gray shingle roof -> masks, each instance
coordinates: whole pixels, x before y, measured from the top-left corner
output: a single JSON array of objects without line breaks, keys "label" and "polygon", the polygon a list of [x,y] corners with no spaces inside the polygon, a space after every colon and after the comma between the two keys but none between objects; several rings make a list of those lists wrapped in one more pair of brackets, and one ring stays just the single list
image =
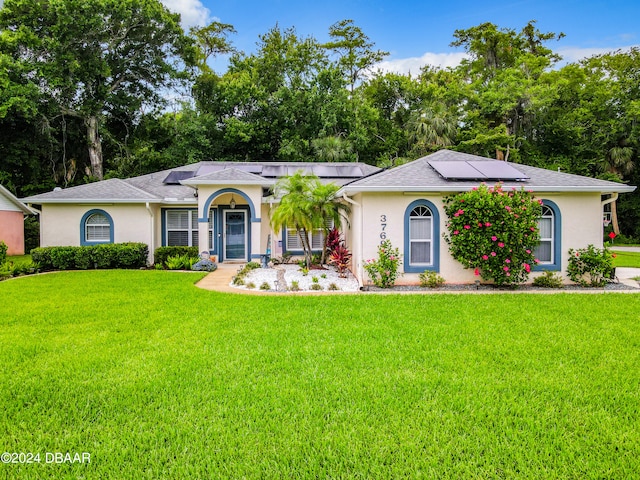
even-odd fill
[{"label": "gray shingle roof", "polygon": [[[450,180],[443,178],[430,166],[428,162],[445,161],[492,161],[493,159],[447,150],[441,150],[435,153],[408,163],[350,183],[344,186],[343,190],[348,193],[355,193],[361,191],[461,191],[470,189],[482,182],[475,180]],[[525,181],[508,181],[502,182],[504,186],[529,189],[535,191],[571,191],[580,192],[597,191],[605,193],[616,192],[629,192],[635,190],[635,187],[619,183],[601,180],[588,177],[549,170],[520,164],[509,163],[530,178]],[[498,182],[486,179],[485,183],[496,183]]]},{"label": "gray shingle roof", "polygon": [[[300,170],[311,173],[314,167],[324,167],[346,166],[354,167],[367,176],[381,170],[377,167],[361,163],[342,164],[338,163],[299,162],[217,162],[207,161],[187,165],[127,179],[111,179],[31,196],[22,201],[34,204],[83,202],[92,203],[108,202],[119,203],[138,203],[142,202],[161,203],[175,200],[194,204],[198,201],[194,197],[194,186],[199,179],[206,183],[224,183],[269,185],[275,183],[276,177],[268,178],[261,174],[251,173],[257,171],[262,172],[263,167],[282,167],[268,170],[283,172],[284,175]],[[200,170],[205,171],[212,166],[220,170],[193,177],[180,184],[165,184],[164,181],[172,171],[198,172]],[[325,175],[320,179],[325,182],[332,181],[340,186],[351,181],[354,177],[333,177]],[[326,171],[336,170],[330,168]]]}]

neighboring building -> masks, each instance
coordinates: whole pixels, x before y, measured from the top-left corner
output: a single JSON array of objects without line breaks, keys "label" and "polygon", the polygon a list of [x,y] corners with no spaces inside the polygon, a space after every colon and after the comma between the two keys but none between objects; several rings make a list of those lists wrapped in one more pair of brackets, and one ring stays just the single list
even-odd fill
[{"label": "neighboring building", "polygon": [[[410,163],[386,170],[359,163],[300,163],[270,162],[254,163],[202,162],[125,180],[113,179],[28,197],[24,201],[41,207],[41,245],[86,245],[98,243],[134,241],[147,243],[151,252],[163,245],[191,245],[216,256],[219,262],[246,261],[258,258],[268,250],[276,257],[286,250],[297,255],[297,239],[292,231],[272,232],[269,220],[271,211],[279,201],[269,193],[277,179],[301,170],[341,186],[340,194],[352,207],[348,226],[343,226],[346,243],[353,253],[352,271],[363,282],[364,276],[363,262],[376,256],[381,237],[388,238],[403,253],[403,273],[399,283],[417,283],[420,271],[437,270],[449,283],[474,281],[474,275],[452,258],[442,237],[447,224],[442,202],[445,195],[469,190],[483,182],[492,185],[502,180],[504,188],[525,188],[544,201],[543,216],[540,221],[542,236],[539,254],[542,261],[540,269],[566,271],[568,249],[603,244],[603,205],[620,193],[633,191],[636,187],[444,150]],[[320,250],[319,235],[312,235],[312,243]]]},{"label": "neighboring building", "polygon": [[34,214],[35,212],[14,196],[11,192],[0,184],[0,241],[2,241],[8,246],[7,255],[22,255],[25,253],[24,234],[24,216]]}]

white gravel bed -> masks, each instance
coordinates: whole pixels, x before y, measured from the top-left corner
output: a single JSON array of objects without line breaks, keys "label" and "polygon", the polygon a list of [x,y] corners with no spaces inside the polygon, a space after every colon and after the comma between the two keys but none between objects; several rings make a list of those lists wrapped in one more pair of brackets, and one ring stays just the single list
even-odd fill
[{"label": "white gravel bed", "polygon": [[[334,283],[337,288],[336,291],[351,292],[358,291],[360,286],[354,276],[349,271],[346,278],[341,278],[334,267],[328,265],[322,269],[311,269],[305,276],[298,265],[278,265],[277,267],[271,268],[260,268],[250,271],[245,278],[245,286],[232,286],[242,289],[247,289],[246,284],[253,283],[257,291],[265,281],[269,284],[271,290],[275,290],[275,282],[277,278],[278,269],[284,270],[284,277],[287,285],[286,289],[290,290],[294,281],[298,282],[299,291],[314,291],[311,287],[315,276],[317,279],[317,283],[322,287],[319,291],[330,291],[329,286]],[[284,285],[278,285],[278,291],[284,291]]]}]

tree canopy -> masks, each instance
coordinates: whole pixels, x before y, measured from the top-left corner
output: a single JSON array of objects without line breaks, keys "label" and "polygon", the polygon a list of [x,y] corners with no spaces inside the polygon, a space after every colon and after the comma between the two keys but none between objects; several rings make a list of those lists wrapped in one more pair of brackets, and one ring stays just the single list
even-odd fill
[{"label": "tree canopy", "polygon": [[[452,32],[452,45],[465,51],[468,58],[455,68],[426,67],[412,76],[375,70],[386,54],[353,20],[345,19],[328,26],[329,41],[323,43],[277,24],[259,37],[254,53],[239,52],[233,45],[234,26],[217,22],[184,32],[179,20],[157,0],[6,0],[0,14],[0,179],[19,196],[106,177],[137,175],[201,160],[359,161],[387,167],[410,161],[444,147],[475,154],[585,175],[639,184],[640,50],[616,51],[561,66],[553,44],[564,34],[540,31],[533,20],[519,30],[488,23]],[[622,196],[618,204],[621,233],[640,237],[640,193]],[[230,56],[227,70],[216,72],[208,66],[211,59],[220,55]]]}]

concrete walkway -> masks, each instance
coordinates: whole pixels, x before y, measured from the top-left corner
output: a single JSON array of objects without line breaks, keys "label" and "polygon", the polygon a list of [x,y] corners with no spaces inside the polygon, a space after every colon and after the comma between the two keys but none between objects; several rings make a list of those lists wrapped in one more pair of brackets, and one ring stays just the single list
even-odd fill
[{"label": "concrete walkway", "polygon": [[[205,277],[195,285],[202,289],[227,293],[258,295],[315,295],[358,294],[362,292],[301,292],[295,293],[240,289],[230,286],[231,281],[243,264],[218,264],[218,269]],[[612,290],[611,293],[640,293],[640,283],[633,278],[640,278],[640,268],[617,267],[616,272],[616,278],[618,282],[634,288],[636,290]],[[489,292],[485,291],[466,291],[468,292],[442,290],[438,291],[421,290],[419,291],[403,291],[375,292],[385,294],[404,293],[422,294],[427,293],[507,293],[504,291]],[[509,292],[508,293],[553,293],[559,292],[576,293],[602,293],[604,289],[596,288],[597,289],[571,290],[537,290],[534,292],[524,290]],[[374,292],[366,292],[370,294]]]}]

